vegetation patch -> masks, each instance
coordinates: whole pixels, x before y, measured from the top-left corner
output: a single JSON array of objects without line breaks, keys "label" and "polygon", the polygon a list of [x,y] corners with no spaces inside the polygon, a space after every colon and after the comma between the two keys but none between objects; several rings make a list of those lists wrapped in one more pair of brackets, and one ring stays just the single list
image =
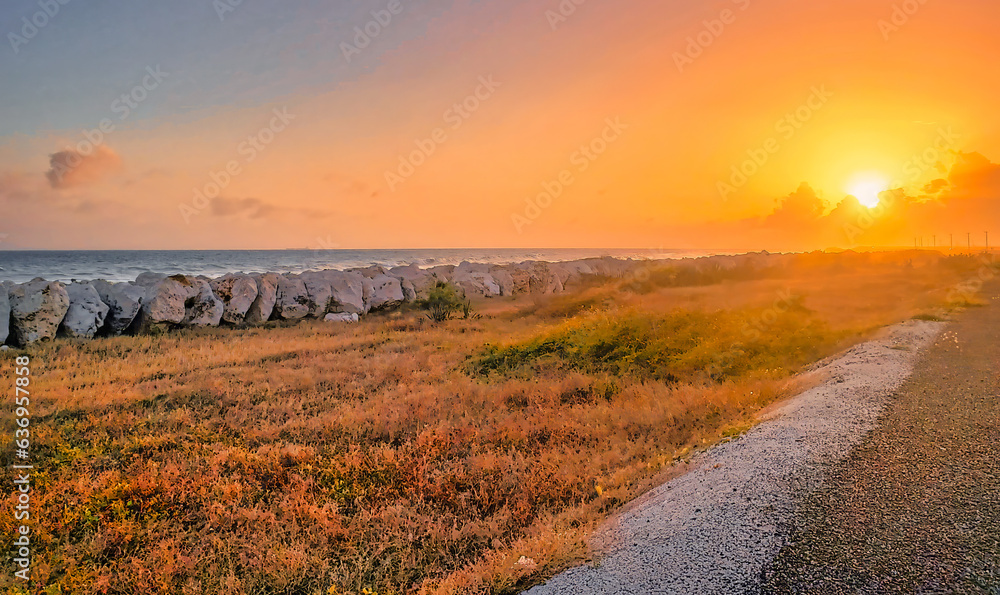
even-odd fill
[{"label": "vegetation patch", "polygon": [[845,339],[845,332],[834,330],[798,303],[782,310],[747,310],[711,313],[679,310],[663,313],[632,311],[624,313],[596,313],[576,319],[526,340],[504,345],[490,345],[468,360],[465,370],[478,377],[528,377],[547,371],[562,369],[671,382],[691,382],[710,378],[716,381],[744,378],[757,373],[786,374],[831,352]]}]

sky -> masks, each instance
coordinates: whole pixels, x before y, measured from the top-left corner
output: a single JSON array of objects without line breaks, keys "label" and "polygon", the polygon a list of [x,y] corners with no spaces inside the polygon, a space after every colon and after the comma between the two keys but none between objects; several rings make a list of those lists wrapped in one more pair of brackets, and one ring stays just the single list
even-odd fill
[{"label": "sky", "polygon": [[801,249],[912,245],[972,234],[981,245],[991,225],[1000,230],[1000,127],[997,26],[1000,7],[987,0],[631,0],[342,0],[171,0],[8,0],[0,15],[0,249],[205,249],[507,247]]}]

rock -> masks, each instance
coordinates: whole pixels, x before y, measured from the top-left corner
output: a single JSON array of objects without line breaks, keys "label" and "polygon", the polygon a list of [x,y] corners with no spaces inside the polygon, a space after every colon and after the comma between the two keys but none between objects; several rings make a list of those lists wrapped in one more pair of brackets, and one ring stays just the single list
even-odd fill
[{"label": "rock", "polygon": [[0,286],[0,346],[8,339],[10,327],[10,318],[11,314],[10,309],[10,305],[7,288],[4,286]]},{"label": "rock", "polygon": [[168,276],[154,273],[142,273],[136,280],[136,285],[143,287],[146,291],[142,301],[140,326],[142,330],[149,330],[154,327],[166,327],[180,325],[186,318],[186,302],[197,295],[198,290],[187,277],[180,275]]},{"label": "rock", "polygon": [[369,310],[373,311],[395,307],[403,303],[404,297],[400,279],[386,275],[378,275],[371,279],[372,286],[371,289],[372,293],[368,304]]},{"label": "rock", "polygon": [[463,262],[452,273],[451,282],[467,296],[495,297],[501,295],[501,288],[490,272],[491,265]]},{"label": "rock", "polygon": [[146,290],[142,287],[131,283],[112,283],[102,280],[91,282],[103,302],[110,308],[105,321],[104,332],[113,335],[118,335],[124,332],[133,322],[139,313]]},{"label": "rock", "polygon": [[490,274],[499,287],[501,296],[510,296],[514,294],[514,282],[513,277],[509,271],[505,268],[500,266],[496,266],[490,269]]},{"label": "rock", "polygon": [[299,275],[306,289],[307,295],[309,299],[308,310],[308,315],[317,318],[322,317],[329,311],[333,298],[333,286],[331,278],[329,274],[334,271],[307,271]]},{"label": "rock", "polygon": [[354,323],[359,322],[359,317],[357,313],[331,313],[324,316],[324,321],[329,322]]},{"label": "rock", "polygon": [[363,268],[358,268],[350,269],[345,272],[352,273],[358,273],[365,277],[372,279],[376,277],[389,274],[389,271],[384,267],[380,265],[373,265]]},{"label": "rock", "polygon": [[529,261],[512,265],[508,270],[512,277],[514,288],[514,293],[542,293],[546,287],[550,273],[546,264],[542,262]]},{"label": "rock", "polygon": [[365,282],[369,281],[359,273],[332,271],[331,277],[333,292],[332,298],[333,300],[329,311],[336,313],[347,313],[359,315],[367,312],[364,296]]},{"label": "rock", "polygon": [[236,325],[243,323],[247,313],[258,297],[258,285],[256,280],[249,275],[239,273],[235,274],[231,273],[209,282],[214,294],[224,303],[224,310],[221,320],[226,323]]},{"label": "rock", "polygon": [[269,320],[273,312],[276,301],[278,283],[280,275],[276,273],[252,274],[251,276],[255,280],[257,288],[257,297],[251,305],[244,318],[245,322],[251,324],[260,324]]},{"label": "rock", "polygon": [[218,326],[225,311],[225,303],[215,295],[209,282],[203,278],[196,278],[186,277],[194,289],[193,295],[185,301],[185,314],[181,324],[185,326],[201,327],[206,326]]},{"label": "rock", "polygon": [[374,295],[374,284],[371,278],[363,277],[362,281],[363,287],[363,292],[364,312],[367,313],[371,310],[371,301]]},{"label": "rock", "polygon": [[79,283],[75,282],[66,286],[66,291],[69,298],[69,308],[61,323],[60,332],[67,337],[89,339],[93,338],[104,323],[110,309],[104,302],[95,287],[90,283]]},{"label": "rock", "polygon": [[[434,287],[438,280],[447,281],[454,267],[435,267],[435,269],[422,269],[415,265],[407,265],[409,266],[397,267],[392,268],[389,274],[400,279],[404,287],[404,294],[406,294],[406,285],[412,286],[415,294],[413,300],[426,295],[429,290]],[[407,301],[411,301],[411,298],[406,297]]]},{"label": "rock", "polygon": [[150,272],[143,272],[135,279],[135,284],[147,288],[155,285],[161,281],[168,278],[166,274]]},{"label": "rock", "polygon": [[295,320],[303,318],[309,314],[311,302],[304,282],[298,275],[288,274],[278,276],[276,299],[273,317],[284,320]]},{"label": "rock", "polygon": [[404,301],[409,302],[413,302],[417,300],[417,294],[416,289],[414,285],[410,280],[406,279],[401,279],[401,285],[403,292],[404,297]]},{"label": "rock", "polygon": [[37,278],[29,282],[11,287],[9,294],[12,328],[13,334],[18,344],[23,345],[54,339],[58,329],[69,308],[69,296],[62,283],[45,281],[44,279]]}]

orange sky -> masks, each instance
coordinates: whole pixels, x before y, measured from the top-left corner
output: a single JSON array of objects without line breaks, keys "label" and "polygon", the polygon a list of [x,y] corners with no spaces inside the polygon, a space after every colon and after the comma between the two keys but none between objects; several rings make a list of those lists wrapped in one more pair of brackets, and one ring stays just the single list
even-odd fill
[{"label": "orange sky", "polygon": [[[30,76],[51,40],[40,35],[16,55],[8,50],[1,63],[26,107],[7,111],[0,143],[0,226],[5,248],[96,248],[691,247],[772,249],[912,243],[914,235],[981,232],[1000,220],[993,201],[1000,189],[994,158],[1000,160],[996,30],[1000,8],[985,1],[926,0],[893,31],[879,27],[893,16],[894,2],[757,0],[616,3],[588,0],[553,28],[545,12],[559,10],[559,2],[464,2],[409,4],[349,63],[341,51],[371,14],[345,16],[314,30],[324,9],[303,5],[271,32],[267,13],[242,8],[211,27],[248,28],[240,44],[268,44],[269,52],[219,52],[198,58],[212,66],[213,101],[192,95],[207,84],[203,74],[180,59],[184,35],[145,62],[128,63],[121,53],[91,56],[79,72],[122,72],[119,85],[103,95],[110,100],[143,79],[144,68],[160,63],[169,74],[123,122],[107,100],[82,110],[70,84],[44,110],[66,110],[62,118],[31,111],[31,96],[53,90]],[[865,222],[865,209],[847,204],[830,216],[859,175],[883,179],[906,195]],[[116,124],[98,150],[53,174],[72,148],[106,117]],[[193,193],[229,176],[217,198],[196,204]],[[697,36],[712,42],[690,61],[677,59]],[[431,154],[415,156],[411,175],[399,166],[419,145]],[[536,207],[525,202],[548,188],[554,196]],[[80,11],[53,25],[71,29]],[[389,3],[361,2],[369,13]],[[464,101],[476,110],[464,113],[452,106]],[[733,178],[734,166],[753,175]]]}]

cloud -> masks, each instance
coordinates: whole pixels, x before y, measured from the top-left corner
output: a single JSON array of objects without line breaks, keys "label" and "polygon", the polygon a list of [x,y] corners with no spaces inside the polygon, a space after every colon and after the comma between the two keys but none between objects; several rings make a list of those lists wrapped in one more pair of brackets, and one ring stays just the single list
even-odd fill
[{"label": "cloud", "polygon": [[211,214],[220,217],[228,217],[245,216],[251,219],[257,219],[273,215],[278,211],[277,207],[255,198],[230,198],[220,197],[213,200],[211,204]]},{"label": "cloud", "polygon": [[953,166],[940,178],[914,190],[894,189],[881,193],[878,207],[869,209],[852,196],[847,196],[832,206],[821,198],[808,183],[802,183],[796,191],[777,200],[773,211],[765,215],[724,223],[707,223],[687,229],[703,237],[724,237],[728,246],[749,249],[808,250],[820,248],[838,248],[911,246],[922,237],[925,247],[931,247],[936,235],[937,246],[947,248],[953,235],[956,247],[965,246],[965,233],[971,233],[973,245],[982,246],[985,240],[984,231],[992,231],[1000,238],[1000,165],[980,154],[958,152]]},{"label": "cloud", "polygon": [[45,175],[51,187],[56,189],[76,187],[96,183],[120,169],[121,165],[121,158],[115,151],[101,144],[93,151],[86,154],[70,149],[50,154],[50,168]]}]

